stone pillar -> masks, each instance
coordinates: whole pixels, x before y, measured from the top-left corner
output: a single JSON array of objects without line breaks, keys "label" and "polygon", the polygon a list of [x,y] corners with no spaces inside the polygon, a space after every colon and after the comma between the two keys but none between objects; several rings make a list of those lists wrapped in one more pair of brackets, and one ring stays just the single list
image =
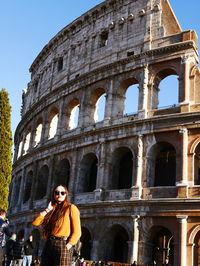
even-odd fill
[{"label": "stone pillar", "polygon": [[179,223],[180,223],[179,228],[179,256],[180,260],[179,262],[179,266],[187,266],[187,220],[188,216],[184,215],[177,215],[176,218],[177,218]]},{"label": "stone pillar", "polygon": [[183,91],[181,104],[189,104],[190,96],[190,65],[191,60],[189,56],[190,55],[184,54],[186,55],[182,56],[182,61],[181,61],[183,68],[183,85],[182,83]]},{"label": "stone pillar", "polygon": [[140,83],[139,90],[139,102],[138,106],[139,116],[141,118],[146,118],[147,116],[148,107],[147,103],[148,97],[148,73],[149,75],[148,65],[145,65],[143,68],[142,78],[142,82]]},{"label": "stone pillar", "polygon": [[135,215],[130,216],[132,217],[133,221],[133,241],[129,241],[128,243],[129,249],[129,262],[130,264],[134,262],[134,261],[138,262],[138,251],[139,241],[139,237],[138,220],[139,216]]},{"label": "stone pillar", "polygon": [[98,256],[99,246],[99,241],[97,240],[93,240],[91,252],[91,260],[94,261],[98,261],[99,260]]},{"label": "stone pillar", "polygon": [[111,79],[109,85],[108,94],[107,92],[106,98],[105,113],[104,118],[105,120],[109,120],[112,116],[112,110],[113,100],[113,96],[112,91],[113,93],[113,86],[114,88],[113,83],[114,83],[113,79]]},{"label": "stone pillar", "polygon": [[144,136],[140,135],[138,137],[138,145],[137,154],[136,171],[136,179],[135,186],[132,187],[132,194],[131,198],[141,198],[142,190],[142,180],[143,158],[143,137]]},{"label": "stone pillar", "polygon": [[[188,132],[187,128],[184,128],[180,130],[179,133],[182,134],[182,148],[181,152],[182,156],[182,167],[180,180],[177,182],[176,183],[177,186],[181,188],[178,190],[183,191],[180,193],[184,195],[181,196],[180,194],[179,197],[187,197],[187,193],[188,177]],[[185,189],[185,193],[184,191]]]}]

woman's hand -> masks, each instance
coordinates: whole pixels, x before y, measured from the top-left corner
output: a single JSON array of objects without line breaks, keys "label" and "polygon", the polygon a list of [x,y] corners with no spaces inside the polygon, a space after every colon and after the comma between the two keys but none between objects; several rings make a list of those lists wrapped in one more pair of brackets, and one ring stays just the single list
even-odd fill
[{"label": "woman's hand", "polygon": [[52,202],[50,201],[48,205],[47,210],[51,211],[53,208]]},{"label": "woman's hand", "polygon": [[53,210],[53,206],[51,201],[50,201],[47,208],[43,211],[41,212],[40,213],[41,216],[46,216],[46,214]]},{"label": "woman's hand", "polygon": [[67,250],[71,249],[72,245],[69,243],[67,243],[66,248],[67,246]]}]

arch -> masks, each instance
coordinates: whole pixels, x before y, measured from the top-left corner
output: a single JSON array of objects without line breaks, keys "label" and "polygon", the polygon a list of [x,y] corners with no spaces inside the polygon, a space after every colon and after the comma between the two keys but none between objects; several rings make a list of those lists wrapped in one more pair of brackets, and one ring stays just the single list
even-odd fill
[{"label": "arch", "polygon": [[80,164],[79,181],[78,193],[79,192],[91,192],[95,190],[96,188],[96,183],[98,167],[98,160],[95,154],[93,153],[87,153],[83,158]]},{"label": "arch", "polygon": [[174,147],[170,144],[167,142],[161,142],[154,144],[151,148],[148,155],[148,168],[147,168],[149,172],[147,173],[148,181],[147,179],[148,185],[149,186],[175,186],[176,180],[176,151]]},{"label": "arch", "polygon": [[103,252],[103,256],[102,256],[105,261],[110,261],[123,263],[127,263],[128,261],[128,246],[129,236],[125,228],[119,224],[115,224],[108,230],[101,240]]},{"label": "arch", "polygon": [[50,113],[49,120],[49,132],[48,139],[51,139],[55,137],[57,131],[58,119],[58,110],[57,108],[53,108]]},{"label": "arch", "polygon": [[29,171],[26,177],[25,186],[23,201],[23,203],[27,202],[30,198],[31,192],[32,183],[33,175],[33,171]]},{"label": "arch", "polygon": [[194,155],[194,185],[200,185],[200,141],[196,147]]},{"label": "arch", "polygon": [[91,235],[89,230],[85,227],[82,227],[82,235],[80,239],[81,243],[82,243],[80,255],[81,257],[87,260],[90,260],[91,258],[92,241]]},{"label": "arch", "polygon": [[41,167],[38,173],[37,177],[36,186],[36,190],[35,199],[37,200],[41,199],[46,195],[46,191],[48,182],[49,173],[49,169],[47,165],[45,165]]},{"label": "arch", "polygon": [[192,144],[190,150],[190,154],[194,154],[195,152],[195,150],[197,146],[200,142],[200,137],[199,137],[195,139]]},{"label": "arch", "polygon": [[124,109],[123,114],[126,115],[130,115],[138,112],[138,108],[139,90],[139,84],[132,84],[126,89],[124,105]]},{"label": "arch", "polygon": [[30,147],[31,133],[31,128],[29,128],[26,135],[24,143],[23,154],[26,154],[28,151]]},{"label": "arch", "polygon": [[93,92],[91,102],[92,100],[92,108],[91,112],[93,113],[93,119],[95,123],[100,121],[104,120],[105,111],[106,99],[106,93],[104,89],[102,88],[98,88]]},{"label": "arch", "polygon": [[118,147],[114,152],[112,156],[112,162],[111,177],[112,175],[110,187],[112,189],[126,189],[131,187],[133,182],[132,178],[133,176],[133,154],[131,150],[127,147]]},{"label": "arch", "polygon": [[191,232],[189,236],[188,241],[189,244],[193,244],[194,243],[194,239],[196,235],[200,230],[200,225],[196,225]]},{"label": "arch", "polygon": [[159,103],[160,99],[161,92],[160,91],[161,82],[162,82],[164,86],[163,85],[162,92],[164,88],[169,90],[173,85],[175,83],[174,80],[170,82],[168,81],[171,80],[170,76],[174,75],[178,76],[177,72],[175,69],[171,68],[166,68],[164,69],[163,69],[157,73],[156,74],[153,80],[153,84],[151,96],[152,98],[152,109],[155,109],[162,106],[160,105],[163,105],[163,107],[170,106],[176,104],[178,104],[179,100],[178,98],[179,96],[179,86],[178,81],[176,85],[177,97],[176,101],[174,104],[174,99],[169,98],[168,102],[167,100],[166,102],[166,97],[172,97],[174,96],[174,92],[173,90],[173,94],[169,93],[163,97],[163,101],[161,104]]},{"label": "arch", "polygon": [[71,130],[76,128],[77,126],[78,128],[79,118],[80,103],[79,100],[76,98],[74,98],[69,104],[67,108],[66,117],[67,125],[67,129],[70,129]]},{"label": "arch", "polygon": [[23,141],[22,140],[19,142],[18,151],[17,158],[19,158],[22,154]]},{"label": "arch", "polygon": [[57,163],[54,176],[54,180],[55,186],[61,184],[65,185],[68,188],[70,176],[70,164],[68,159],[65,159],[61,160],[61,161]]},{"label": "arch", "polygon": [[123,115],[125,115],[137,112],[138,110],[138,106],[139,92],[138,90],[139,86],[139,82],[134,78],[129,78],[122,81],[120,87],[121,87],[122,95],[123,97],[121,98],[123,102],[121,102],[121,103],[123,107]]},{"label": "arch", "polygon": [[154,226],[150,229],[149,234],[150,237],[149,242],[150,242],[148,246],[149,250],[149,256],[150,262],[155,261],[157,266],[158,265],[163,265],[165,262],[166,258],[169,258],[169,264],[170,262],[173,266],[174,264],[174,237],[170,231],[170,230],[164,227],[160,226]]},{"label": "arch", "polygon": [[34,147],[38,145],[40,143],[42,135],[42,118],[38,119],[38,120],[36,124],[35,136],[34,141]]},{"label": "arch", "polygon": [[12,202],[15,207],[17,203],[18,203],[20,191],[20,187],[22,178],[20,175],[19,177],[17,177],[15,182],[14,183],[14,195],[12,201]]}]

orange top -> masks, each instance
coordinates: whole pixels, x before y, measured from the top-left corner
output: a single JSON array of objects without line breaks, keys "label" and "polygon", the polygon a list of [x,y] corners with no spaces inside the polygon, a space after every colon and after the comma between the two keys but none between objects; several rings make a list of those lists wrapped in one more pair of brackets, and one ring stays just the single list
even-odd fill
[{"label": "orange top", "polygon": [[[75,245],[79,239],[81,235],[80,215],[78,208],[74,205],[72,203],[71,208],[68,208],[64,216],[63,224],[62,225],[59,231],[58,231],[54,234],[53,232],[52,234],[53,236],[60,237],[68,237],[70,236],[68,243],[72,244],[70,245]],[[32,223],[34,226],[38,226],[42,224],[44,220],[44,216],[40,215],[38,215],[32,222]],[[71,226],[70,223],[70,209],[71,211]],[[70,228],[72,228],[72,233],[70,232]]]}]

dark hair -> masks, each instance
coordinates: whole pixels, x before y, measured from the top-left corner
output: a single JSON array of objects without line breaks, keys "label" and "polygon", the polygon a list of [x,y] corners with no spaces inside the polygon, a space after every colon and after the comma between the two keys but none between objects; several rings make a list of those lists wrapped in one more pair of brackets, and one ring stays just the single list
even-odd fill
[{"label": "dark hair", "polygon": [[6,214],[6,211],[4,209],[0,209],[0,216]]},{"label": "dark hair", "polygon": [[[42,233],[44,238],[46,239],[52,234],[54,234],[59,231],[63,223],[64,216],[66,212],[66,211],[71,205],[72,204],[68,202],[68,191],[66,186],[61,184],[59,185],[58,185],[53,189],[52,196],[52,201],[53,209],[48,213],[47,213],[45,217],[42,226],[43,224]],[[65,189],[66,193],[66,195],[65,199],[62,203],[58,204],[55,199],[54,197],[54,193],[57,187],[58,187],[61,186]]]}]

